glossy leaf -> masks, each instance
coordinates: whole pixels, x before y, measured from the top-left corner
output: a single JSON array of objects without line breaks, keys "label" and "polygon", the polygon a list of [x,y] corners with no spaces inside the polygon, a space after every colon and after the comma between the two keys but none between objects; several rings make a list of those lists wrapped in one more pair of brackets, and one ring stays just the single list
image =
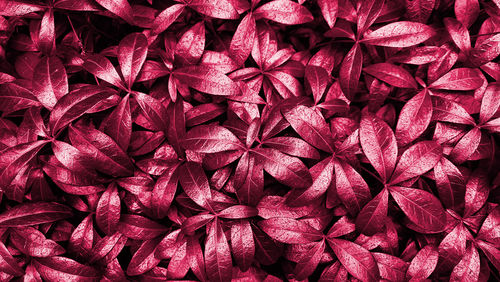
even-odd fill
[{"label": "glossy leaf", "polygon": [[56,104],[58,100],[68,93],[68,80],[65,68],[60,59],[54,56],[50,56],[41,59],[36,66],[33,72],[33,79],[32,83],[33,87],[33,93],[42,104],[45,107],[52,110]]},{"label": "glossy leaf", "polygon": [[147,38],[141,33],[133,33],[128,35],[120,41],[118,48],[118,61],[120,65],[125,84],[130,89],[139,73],[146,59],[148,47]]},{"label": "glossy leaf", "polygon": [[365,34],[363,38],[363,42],[371,45],[393,47],[406,47],[413,46],[425,41],[433,36],[435,33],[434,29],[424,24],[420,23],[405,21],[396,22],[390,23],[372,32]]}]

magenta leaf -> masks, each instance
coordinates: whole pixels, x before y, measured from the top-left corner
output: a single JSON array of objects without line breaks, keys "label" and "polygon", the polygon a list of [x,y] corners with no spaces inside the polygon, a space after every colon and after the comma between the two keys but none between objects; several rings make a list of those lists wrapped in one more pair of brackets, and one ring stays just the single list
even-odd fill
[{"label": "magenta leaf", "polygon": [[12,243],[17,249],[26,254],[30,256],[37,257],[49,257],[59,255],[64,253],[65,249],[54,241],[46,238],[44,234],[38,230],[32,227],[23,227],[19,228],[15,228],[10,234],[10,239]]},{"label": "magenta leaf", "polygon": [[362,119],[360,125],[360,143],[366,156],[372,165],[384,181],[388,180],[394,169],[396,163],[397,153],[397,146],[394,134],[388,125],[374,115],[370,114],[365,114]]},{"label": "magenta leaf", "polygon": [[294,219],[288,218],[279,218],[277,217],[264,220],[259,223],[260,228],[267,234],[272,238],[281,242],[295,244],[299,244],[308,243],[320,240],[323,236],[321,232],[315,229],[306,223]]},{"label": "magenta leaf", "polygon": [[313,20],[313,16],[306,8],[301,5],[290,0],[274,0],[263,5],[256,9],[254,13],[257,18],[261,17],[267,19],[280,23],[290,25],[298,24],[302,24]]},{"label": "magenta leaf", "polygon": [[396,87],[405,88],[417,88],[417,84],[412,75],[403,68],[399,66],[386,63],[380,63],[378,64],[373,64],[364,68],[363,67],[363,71],[391,85]]},{"label": "magenta leaf", "polygon": [[36,66],[33,73],[33,93],[42,104],[45,107],[52,110],[58,100],[68,93],[68,80],[65,67],[64,66],[59,58],[55,56],[42,58]]},{"label": "magenta leaf", "polygon": [[181,185],[183,189],[186,193],[194,202],[202,207],[208,208],[212,197],[208,180],[203,169],[199,164],[192,162],[188,162],[179,168],[179,180]]},{"label": "magenta leaf", "polygon": [[450,277],[450,281],[477,281],[480,273],[480,259],[479,254],[475,246],[471,245],[467,249],[462,259],[454,268],[452,272]]},{"label": "magenta leaf", "polygon": [[76,261],[69,258],[57,256],[55,256],[48,258],[38,258],[33,261],[33,263],[36,269],[45,280],[54,280],[61,279],[69,281],[95,281],[100,279],[101,275],[98,270],[90,266],[84,265]]},{"label": "magenta leaf", "polygon": [[227,281],[228,278],[231,277],[231,269],[232,261],[230,249],[226,236],[217,220],[210,224],[206,241],[205,246],[205,257],[206,269],[208,277],[211,281]]},{"label": "magenta leaf", "polygon": [[477,70],[473,69],[465,68],[458,68],[452,70],[444,75],[440,78],[428,86],[431,88],[437,89],[452,90],[473,90],[479,88],[483,83],[483,79],[478,75]]},{"label": "magenta leaf", "polygon": [[419,44],[434,36],[435,32],[433,28],[424,24],[420,23],[405,21],[396,22],[390,23],[372,32],[365,34],[361,42],[372,45],[392,47],[407,47]]},{"label": "magenta leaf", "polygon": [[363,54],[361,48],[359,44],[354,44],[343,60],[339,70],[340,85],[347,98],[351,100],[353,99],[355,94],[358,87],[358,84],[362,69],[363,58]]},{"label": "magenta leaf", "polygon": [[422,229],[427,233],[436,233],[440,232],[444,229],[446,221],[446,216],[441,204],[437,198],[428,192],[418,189],[392,186],[390,189],[391,195],[399,206],[412,222]]},{"label": "magenta leaf", "polygon": [[148,43],[146,37],[141,33],[132,33],[127,36],[121,40],[118,49],[118,59],[124,79],[126,86],[130,89],[139,73],[146,58],[148,49]]},{"label": "magenta leaf", "polygon": [[236,263],[243,272],[249,269],[254,259],[255,251],[255,245],[253,237],[253,232],[251,226],[249,222],[245,220],[241,220],[235,222],[231,227],[231,245],[232,253],[234,257]]},{"label": "magenta leaf", "polygon": [[119,104],[115,109],[109,116],[107,120],[102,123],[101,127],[102,131],[111,137],[120,146],[123,151],[126,151],[129,145],[131,137],[132,131],[132,121],[130,105],[130,95],[128,95],[123,98]]},{"label": "magenta leaf", "polygon": [[134,13],[131,6],[130,5],[127,0],[96,0],[97,4],[98,3],[112,13],[116,15],[129,23],[133,23],[134,22],[133,13]]},{"label": "magenta leaf", "polygon": [[395,134],[398,141],[402,146],[410,143],[420,136],[428,127],[431,121],[433,108],[431,98],[426,90],[420,92],[407,102],[401,111],[397,124]]},{"label": "magenta leaf", "polygon": [[359,245],[349,241],[341,239],[329,238],[328,242],[333,251],[338,259],[351,275],[363,281],[378,281],[380,277],[379,269],[375,260],[371,253],[367,250]]},{"label": "magenta leaf", "polygon": [[203,66],[190,66],[175,70],[174,75],[176,79],[190,87],[202,92],[214,95],[227,96],[239,95],[241,91],[238,85],[232,80],[224,74],[212,68]]},{"label": "magenta leaf", "polygon": [[110,61],[105,57],[99,54],[95,54],[88,57],[85,61],[83,65],[84,69],[91,73],[97,77],[111,84],[123,89],[126,89],[122,79]]},{"label": "magenta leaf", "polygon": [[0,270],[10,275],[19,276],[23,275],[23,269],[19,267],[16,260],[11,254],[5,245],[1,242],[0,243]]},{"label": "magenta leaf", "polygon": [[244,148],[244,146],[241,142],[231,131],[224,127],[215,125],[201,125],[194,128],[189,131],[182,142],[184,148],[203,153],[214,153],[233,150],[239,150]]},{"label": "magenta leaf", "polygon": [[97,204],[96,211],[96,222],[99,227],[102,231],[108,235],[112,235],[116,230],[120,217],[121,206],[120,199],[117,188],[115,184],[110,184],[106,190],[101,196]]},{"label": "magenta leaf", "polygon": [[367,235],[372,235],[378,232],[382,231],[382,229],[385,225],[385,221],[387,216],[388,206],[388,193],[387,189],[383,189],[380,193],[369,202],[365,205],[358,215],[356,222],[356,229],[360,232]]},{"label": "magenta leaf", "polygon": [[408,268],[406,275],[406,279],[426,279],[430,276],[437,266],[439,255],[438,251],[436,247],[432,245],[427,245],[418,252],[412,260]]},{"label": "magenta leaf", "polygon": [[419,176],[425,173],[431,169],[438,163],[442,156],[442,147],[433,141],[423,141],[414,145],[408,149],[402,154],[391,178],[390,183],[394,184],[399,183],[417,176]]},{"label": "magenta leaf", "polygon": [[369,188],[365,181],[359,173],[347,163],[338,160],[334,160],[335,173],[336,177],[336,188],[338,196],[351,215],[356,216],[361,210],[371,199],[370,189]]},{"label": "magenta leaf", "polygon": [[16,206],[0,214],[0,227],[21,227],[53,222],[70,217],[72,214],[71,209],[66,206],[57,203],[47,202],[34,202],[32,203],[27,203]]}]

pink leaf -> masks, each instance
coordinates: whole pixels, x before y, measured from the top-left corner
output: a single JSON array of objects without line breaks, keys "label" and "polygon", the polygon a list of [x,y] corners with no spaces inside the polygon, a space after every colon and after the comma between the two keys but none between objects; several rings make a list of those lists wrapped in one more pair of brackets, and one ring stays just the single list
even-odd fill
[{"label": "pink leaf", "polygon": [[55,106],[58,100],[68,93],[68,80],[65,67],[57,56],[52,56],[43,58],[42,58],[36,66],[33,73],[33,93],[42,104],[42,105],[50,110]]},{"label": "pink leaf", "polygon": [[418,252],[414,258],[413,258],[406,274],[407,279],[427,279],[432,273],[435,269],[437,265],[439,256],[438,250],[435,246],[431,245],[427,245]]},{"label": "pink leaf", "polygon": [[356,216],[366,204],[370,201],[371,197],[370,190],[365,181],[359,173],[346,162],[340,161],[335,159],[334,161],[335,169],[337,194],[344,205],[352,216]]},{"label": "pink leaf", "polygon": [[288,0],[275,0],[265,4],[261,6],[255,10],[255,15],[258,19],[261,17],[267,19],[280,23],[289,25],[302,24],[313,20],[313,16],[306,8],[299,4]]},{"label": "pink leaf", "polygon": [[224,127],[212,124],[213,125],[201,125],[194,128],[189,131],[182,142],[184,148],[198,152],[205,153],[214,153],[232,150],[241,150],[245,147],[238,138],[229,130]]},{"label": "pink leaf", "polygon": [[393,47],[409,47],[423,42],[435,35],[434,29],[424,24],[420,23],[405,21],[396,22],[390,23],[372,32],[367,33],[363,38],[362,42],[371,45]]},{"label": "pink leaf", "polygon": [[18,205],[0,214],[0,227],[21,227],[53,222],[70,217],[72,214],[71,209],[61,204],[46,202],[34,202],[30,203],[26,203]]},{"label": "pink leaf", "polygon": [[255,251],[255,245],[253,237],[253,232],[251,226],[249,222],[245,220],[236,221],[231,227],[231,242],[232,252],[236,263],[243,272],[249,269],[254,259]]},{"label": "pink leaf", "polygon": [[177,167],[167,169],[157,181],[153,189],[151,199],[151,207],[154,215],[158,218],[162,218],[166,216],[173,200],[177,189],[178,176]]},{"label": "pink leaf", "polygon": [[204,22],[199,22],[193,26],[183,34],[177,43],[175,53],[176,58],[180,61],[181,64],[196,64],[200,59],[204,51],[205,47],[205,26]]},{"label": "pink leaf", "polygon": [[464,216],[465,218],[472,215],[478,211],[486,202],[489,195],[490,190],[487,179],[487,175],[482,171],[478,169],[471,174],[468,179],[466,184],[465,201],[465,205]]},{"label": "pink leaf", "polygon": [[483,84],[483,80],[478,74],[476,69],[464,68],[457,68],[450,71],[444,75],[440,78],[428,86],[431,88],[437,89],[452,90],[463,90],[461,91],[469,90],[473,90],[479,88]]},{"label": "pink leaf", "polygon": [[130,5],[127,0],[96,0],[96,2],[108,10],[112,13],[118,16],[123,19],[127,22],[131,24],[135,23],[134,22],[133,14],[134,14],[132,7]]},{"label": "pink leaf", "polygon": [[419,176],[425,173],[434,167],[441,158],[443,149],[440,145],[433,141],[423,141],[414,145],[408,149],[402,154],[391,179],[389,183],[399,183],[417,176]]},{"label": "pink leaf", "polygon": [[459,21],[467,28],[468,28],[474,23],[478,16],[480,12],[479,2],[476,0],[457,0],[454,5],[455,15],[458,21]]},{"label": "pink leaf", "polygon": [[238,14],[231,2],[227,0],[193,0],[189,2],[189,6],[200,13],[204,14],[211,17],[221,19],[238,19]]},{"label": "pink leaf", "polygon": [[432,115],[432,104],[431,97],[426,90],[420,92],[406,103],[401,111],[397,124],[395,134],[397,139],[400,144],[405,145],[410,143],[421,135],[428,127],[431,121]]},{"label": "pink leaf", "polygon": [[268,148],[258,148],[251,151],[257,161],[261,163],[267,172],[279,181],[294,188],[304,188],[309,186],[312,182],[311,176],[306,166],[297,158],[286,155],[277,150]]},{"label": "pink leaf", "polygon": [[351,275],[363,281],[379,281],[380,277],[379,268],[378,270],[377,264],[371,253],[364,248],[352,242],[346,240],[340,239],[329,238],[328,242],[333,251],[338,259]]},{"label": "pink leaf", "polygon": [[68,251],[73,254],[80,258],[87,258],[92,248],[94,241],[94,232],[92,216],[86,216],[81,222],[75,229],[71,235],[68,246]]},{"label": "pink leaf", "polygon": [[467,249],[462,259],[454,268],[452,272],[450,277],[450,281],[477,281],[480,273],[480,259],[479,254],[475,246],[471,244]]},{"label": "pink leaf", "polygon": [[128,238],[136,240],[145,240],[152,239],[159,236],[167,231],[166,227],[160,224],[145,217],[137,215],[127,214],[122,214],[118,226],[118,231]]},{"label": "pink leaf", "polygon": [[105,57],[99,54],[95,54],[88,57],[85,61],[83,65],[84,69],[91,73],[97,77],[122,89],[127,89],[122,80],[122,79],[110,61]]},{"label": "pink leaf", "polygon": [[0,271],[4,272],[8,274],[16,276],[20,276],[24,274],[23,269],[21,269],[17,263],[16,259],[14,258],[6,247],[3,242],[0,242]]},{"label": "pink leaf", "polygon": [[360,232],[367,235],[373,235],[378,232],[382,231],[382,229],[385,225],[385,221],[387,216],[388,206],[388,193],[387,189],[383,189],[380,193],[369,202],[363,208],[358,215],[356,221],[356,229]]},{"label": "pink leaf", "polygon": [[197,204],[202,207],[209,208],[209,203],[212,197],[208,180],[203,169],[199,164],[192,162],[187,162],[179,168],[179,180],[181,185],[183,189],[190,198]]},{"label": "pink leaf", "polygon": [[185,6],[184,4],[175,4],[163,10],[160,14],[159,13],[152,24],[152,28],[151,30],[152,34],[159,34],[164,31],[181,15],[184,10]]},{"label": "pink leaf", "polygon": [[203,66],[190,66],[175,70],[174,75],[180,82],[199,91],[214,95],[228,96],[239,95],[241,91],[238,85],[224,74],[212,68]]},{"label": "pink leaf", "polygon": [[33,260],[33,264],[44,280],[52,281],[61,279],[67,281],[97,281],[101,278],[101,274],[93,267],[81,264],[69,258],[57,256],[47,258],[38,258]]},{"label": "pink leaf", "polygon": [[160,263],[160,259],[155,256],[155,252],[156,248],[161,240],[158,238],[144,241],[139,248],[134,254],[129,263],[126,271],[128,275],[133,276],[139,275],[144,273],[148,271]]},{"label": "pink leaf", "polygon": [[383,121],[372,114],[366,114],[361,118],[360,129],[360,143],[366,156],[372,165],[381,177],[383,181],[386,181],[391,175],[394,169],[396,163],[397,153],[397,146],[394,134],[390,127]]},{"label": "pink leaf", "polygon": [[358,36],[362,35],[377,19],[381,12],[385,1],[375,0],[370,0],[368,1],[364,1],[361,5],[357,14],[357,30]]},{"label": "pink leaf", "polygon": [[402,88],[412,88],[416,89],[417,87],[415,80],[411,74],[403,68],[392,64],[386,63],[379,63],[377,64],[373,64],[366,67],[363,70],[367,73],[391,85]]},{"label": "pink leaf", "polygon": [[337,17],[339,5],[338,0],[319,0],[318,3],[322,12],[322,14],[329,27],[332,28],[334,27]]},{"label": "pink leaf", "polygon": [[147,55],[148,47],[148,43],[146,37],[141,33],[131,33],[122,39],[118,47],[118,62],[119,62],[126,86],[130,89],[139,73],[145,61]]},{"label": "pink leaf", "polygon": [[18,228],[12,229],[12,232],[10,234],[10,239],[13,245],[19,250],[27,255],[34,257],[49,257],[62,254],[65,252],[65,249],[54,241],[46,238],[44,234],[38,230],[32,227],[25,227],[23,228]]},{"label": "pink leaf", "polygon": [[446,222],[446,216],[441,204],[437,198],[428,192],[418,189],[392,186],[390,189],[391,195],[399,206],[411,221],[427,233],[438,233],[444,230]]},{"label": "pink leaf", "polygon": [[297,280],[302,280],[308,278],[316,269],[320,261],[325,249],[325,241],[321,240],[320,242],[314,244],[314,246],[305,253],[304,258],[299,261],[295,267],[294,272]]},{"label": "pink leaf", "polygon": [[205,257],[206,269],[209,280],[221,282],[230,280],[232,275],[231,269],[232,263],[230,248],[223,230],[218,221],[214,221],[209,227],[208,233],[205,244]]},{"label": "pink leaf", "polygon": [[120,199],[117,188],[115,184],[110,184],[106,190],[101,196],[97,204],[96,213],[96,222],[99,227],[102,231],[108,235],[112,235],[116,230],[120,217],[121,206]]},{"label": "pink leaf", "polygon": [[436,183],[437,190],[441,200],[446,208],[458,209],[462,205],[464,201],[465,191],[465,181],[463,176],[460,170],[451,162],[447,159],[443,157],[436,165],[434,168],[434,176]]},{"label": "pink leaf", "polygon": [[121,101],[119,105],[115,109],[103,123],[101,126],[102,131],[108,135],[120,146],[123,151],[127,151],[130,142],[132,131],[132,121],[130,105],[130,96],[128,93]]},{"label": "pink leaf", "polygon": [[340,65],[339,78],[340,86],[348,99],[352,100],[357,89],[359,80],[361,74],[363,61],[363,54],[360,45],[356,43],[347,54],[343,60],[341,66]]},{"label": "pink leaf", "polygon": [[305,75],[306,85],[310,88],[314,98],[315,103],[319,103],[325,91],[328,84],[329,79],[329,75],[325,69],[321,67],[311,66],[307,66],[305,71]]},{"label": "pink leaf", "polygon": [[284,243],[293,244],[300,244],[313,242],[322,239],[323,235],[321,232],[315,229],[308,224],[304,222],[289,218],[279,218],[277,217],[264,220],[259,222],[259,227],[267,234],[272,238],[276,240]]}]

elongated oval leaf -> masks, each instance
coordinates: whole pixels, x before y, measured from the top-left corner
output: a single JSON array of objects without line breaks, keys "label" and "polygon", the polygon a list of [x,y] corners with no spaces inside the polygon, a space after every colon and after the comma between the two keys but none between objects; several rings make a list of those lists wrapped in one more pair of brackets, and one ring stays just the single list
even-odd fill
[{"label": "elongated oval leaf", "polygon": [[187,149],[203,153],[214,153],[232,150],[239,150],[245,148],[242,143],[231,131],[224,127],[215,125],[201,125],[194,128],[189,131],[182,142],[182,146]]},{"label": "elongated oval leaf", "polygon": [[389,63],[379,63],[377,64],[372,64],[362,69],[369,74],[391,85],[402,88],[418,88],[415,80],[411,74],[403,68]]},{"label": "elongated oval leaf", "polygon": [[438,163],[442,156],[442,147],[433,141],[422,141],[412,146],[403,153],[401,157],[390,181],[393,184],[402,182],[409,179],[423,174],[430,170]]},{"label": "elongated oval leaf", "polygon": [[188,162],[179,168],[179,180],[181,185],[183,189],[190,198],[196,203],[202,207],[207,208],[212,197],[208,180],[203,169],[199,164],[192,162]]},{"label": "elongated oval leaf", "polygon": [[387,189],[383,189],[380,193],[364,206],[358,215],[356,221],[356,229],[360,232],[367,235],[372,235],[376,233],[381,231],[385,225],[385,221],[387,216],[388,204],[388,193]]},{"label": "elongated oval leaf", "polygon": [[51,56],[40,59],[33,72],[33,78],[32,82],[33,88],[33,93],[42,104],[42,105],[50,110],[55,106],[58,100],[68,93],[68,80],[65,67],[57,56]]},{"label": "elongated oval leaf", "polygon": [[182,83],[199,91],[214,95],[231,96],[239,95],[241,91],[238,85],[232,80],[224,74],[212,68],[204,66],[192,66],[178,69],[174,72],[174,76]]},{"label": "elongated oval leaf", "polygon": [[439,256],[438,250],[435,246],[431,245],[427,245],[418,252],[414,258],[413,258],[406,274],[407,279],[427,279],[432,273],[435,269],[437,265]]},{"label": "elongated oval leaf", "polygon": [[148,47],[148,43],[146,37],[141,33],[131,33],[122,39],[118,47],[118,59],[124,79],[126,86],[130,89],[139,73],[145,61],[147,55]]},{"label": "elongated oval leaf", "polygon": [[299,4],[289,0],[275,0],[265,4],[261,6],[255,10],[255,16],[265,18],[279,23],[291,25],[305,23],[313,20],[313,16],[306,8]]},{"label": "elongated oval leaf", "polygon": [[418,189],[392,186],[390,189],[391,195],[399,206],[412,222],[422,229],[427,233],[437,233],[444,230],[446,222],[446,216],[441,204],[437,198],[428,192]]},{"label": "elongated oval leaf", "polygon": [[72,214],[71,209],[64,205],[50,202],[34,202],[30,203],[26,203],[18,205],[0,214],[0,227],[21,227],[53,222],[70,217]]},{"label": "elongated oval leaf", "polygon": [[372,45],[392,47],[407,47],[415,45],[425,41],[434,35],[435,33],[434,29],[424,24],[420,23],[405,21],[396,22],[390,23],[374,31],[364,35],[362,42]]},{"label": "elongated oval leaf", "polygon": [[102,275],[94,268],[90,266],[84,265],[66,257],[55,256],[48,258],[38,258],[32,262],[44,280],[53,281],[61,280],[70,281],[99,281]]},{"label": "elongated oval leaf", "polygon": [[395,135],[399,143],[402,145],[408,144],[420,136],[428,127],[431,121],[432,115],[432,104],[431,97],[426,90],[420,92],[412,98],[406,103],[401,111],[396,128]]},{"label": "elongated oval leaf", "polygon": [[358,87],[359,79],[361,74],[363,61],[363,54],[360,45],[356,43],[347,54],[343,60],[341,66],[340,65],[339,78],[340,86],[348,99],[352,100],[356,91]]},{"label": "elongated oval leaf", "polygon": [[437,80],[432,83],[429,87],[434,89],[455,90],[473,90],[479,88],[483,84],[483,80],[478,74],[477,70],[468,68],[456,68],[447,73]]},{"label": "elongated oval leaf", "polygon": [[97,204],[96,213],[96,222],[99,227],[102,231],[108,235],[112,235],[116,230],[120,217],[121,206],[120,199],[117,188],[115,184],[110,184],[106,190],[101,196]]},{"label": "elongated oval leaf", "polygon": [[259,222],[259,225],[262,230],[272,238],[281,242],[291,244],[299,244],[308,243],[320,240],[323,236],[321,232],[315,229],[306,223],[301,221],[289,218],[271,218]]}]

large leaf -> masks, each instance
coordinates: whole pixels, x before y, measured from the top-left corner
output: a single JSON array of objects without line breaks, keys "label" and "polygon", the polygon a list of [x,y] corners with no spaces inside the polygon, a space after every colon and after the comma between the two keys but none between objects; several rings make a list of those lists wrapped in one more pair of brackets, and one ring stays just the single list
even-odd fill
[{"label": "large leaf", "polygon": [[255,15],[258,19],[260,17],[274,21],[279,23],[291,25],[305,23],[313,20],[313,16],[306,8],[299,4],[289,0],[275,0],[265,4],[261,6],[255,10]]},{"label": "large leaf", "polygon": [[320,113],[313,109],[300,105],[289,111],[284,112],[284,116],[286,119],[294,129],[302,138],[315,147],[327,152],[334,152],[332,147],[333,141],[328,124]]},{"label": "large leaf", "polygon": [[423,229],[427,233],[438,233],[444,230],[446,222],[446,217],[445,212],[437,198],[428,192],[418,189],[394,186],[390,188],[390,190],[392,196],[401,209],[414,224]]},{"label": "large leaf", "polygon": [[208,228],[208,233],[205,244],[205,259],[207,275],[210,281],[216,281],[221,282],[230,280],[232,274],[231,270],[232,266],[232,262],[230,248],[226,237],[221,225],[220,225],[216,219]]},{"label": "large leaf", "polygon": [[112,235],[116,231],[120,218],[121,204],[120,199],[117,188],[115,184],[110,184],[106,190],[101,196],[97,204],[96,211],[96,222],[99,227],[102,231],[108,235]]},{"label": "large leaf", "polygon": [[473,90],[479,88],[483,83],[483,79],[479,75],[477,69],[463,68],[456,68],[447,73],[440,78],[428,86],[431,88],[437,89],[452,90]]},{"label": "large leaf", "polygon": [[112,89],[90,85],[78,89],[71,92],[60,99],[55,106],[50,115],[49,126],[54,135],[60,130],[67,126],[70,123],[84,114],[94,106],[98,102],[115,94]]},{"label": "large leaf", "polygon": [[58,100],[68,93],[68,80],[65,67],[57,56],[43,57],[36,66],[33,72],[33,78],[32,82],[33,88],[33,93],[43,105],[45,107],[52,110]]},{"label": "large leaf", "polygon": [[356,229],[360,232],[367,235],[372,235],[376,233],[381,231],[385,225],[387,215],[388,207],[388,193],[387,189],[383,189],[380,193],[364,206],[358,215],[356,221]]},{"label": "large leaf", "polygon": [[208,208],[212,197],[208,180],[202,167],[197,163],[191,162],[187,162],[179,168],[179,180],[181,185],[183,189],[186,193],[194,202],[202,207]]},{"label": "large leaf", "polygon": [[148,45],[147,38],[141,33],[131,33],[122,39],[118,47],[118,59],[124,79],[126,85],[130,90],[145,61],[147,55]]},{"label": "large leaf", "polygon": [[440,145],[433,141],[423,141],[414,145],[405,151],[401,156],[390,181],[393,184],[402,182],[425,173],[434,167],[441,158],[443,149]]},{"label": "large leaf", "polygon": [[392,130],[386,123],[372,114],[366,114],[361,118],[360,129],[360,143],[366,156],[372,165],[381,177],[383,181],[386,181],[391,175],[394,169],[396,163],[397,153],[397,149],[396,139]]},{"label": "large leaf", "polygon": [[356,170],[347,163],[339,160],[334,160],[335,173],[336,177],[336,190],[340,199],[351,215],[356,216],[366,204],[370,201],[371,197],[370,190],[364,179],[362,177]]},{"label": "large leaf", "polygon": [[403,68],[399,66],[388,63],[379,63],[377,64],[373,64],[366,67],[363,70],[367,73],[391,85],[402,88],[418,88],[415,80],[411,74]]},{"label": "large leaf", "polygon": [[35,267],[40,274],[45,280],[52,281],[56,280],[75,281],[100,281],[101,275],[98,270],[90,266],[84,265],[66,257],[55,256],[48,258],[38,258],[33,261]]},{"label": "large leaf", "polygon": [[108,117],[101,126],[103,132],[110,136],[120,146],[123,151],[127,151],[130,142],[132,131],[132,119],[130,105],[130,96],[128,93],[121,101],[112,113]]},{"label": "large leaf", "polygon": [[437,266],[439,255],[438,251],[436,247],[432,245],[427,245],[418,252],[412,260],[408,268],[406,275],[407,279],[426,279],[430,276]]},{"label": "large leaf", "polygon": [[435,33],[434,29],[424,24],[415,22],[402,21],[390,23],[372,32],[367,33],[363,38],[362,42],[372,45],[392,47],[407,47],[415,45],[425,41],[434,35]]},{"label": "large leaf", "polygon": [[97,77],[122,89],[127,89],[122,80],[122,79],[110,61],[105,57],[99,54],[95,54],[88,57],[85,61],[83,65],[84,69],[91,73]]},{"label": "large leaf", "polygon": [[32,202],[18,205],[0,214],[0,227],[22,227],[54,222],[63,219],[73,216],[70,208],[61,204],[49,202]]},{"label": "large leaf", "polygon": [[254,259],[255,251],[255,245],[253,237],[253,232],[251,226],[249,222],[245,220],[241,220],[235,222],[231,227],[231,240],[232,252],[236,263],[243,272],[249,269]]},{"label": "large leaf", "polygon": [[175,70],[174,75],[180,82],[199,91],[214,95],[228,96],[239,95],[241,91],[238,85],[232,80],[224,74],[212,68],[204,66],[190,66]]},{"label": "large leaf", "polygon": [[279,218],[277,217],[264,220],[259,222],[259,225],[262,230],[272,238],[276,240],[284,243],[293,244],[299,244],[308,243],[320,240],[323,236],[321,232],[315,229],[308,224],[304,222],[297,220],[289,218]]},{"label": "large leaf", "polygon": [[233,150],[240,150],[244,149],[244,145],[241,142],[231,131],[224,127],[212,124],[210,125],[201,125],[194,128],[189,131],[182,142],[182,146],[187,149],[202,153],[214,153]]},{"label": "large leaf", "polygon": [[355,243],[342,239],[328,238],[328,242],[333,251],[338,259],[351,275],[363,281],[379,281],[380,277],[379,269],[375,260],[369,251]]},{"label": "large leaf", "polygon": [[193,0],[189,2],[189,6],[200,13],[204,14],[211,17],[222,19],[238,19],[238,14],[233,5],[232,6],[232,1],[224,0]]},{"label": "large leaf", "polygon": [[312,184],[311,176],[306,166],[297,158],[286,155],[277,150],[268,148],[259,148],[251,151],[257,161],[261,163],[266,171],[279,181],[286,185],[296,188],[305,188]]},{"label": "large leaf", "polygon": [[363,61],[363,54],[360,45],[356,43],[353,46],[344,58],[340,67],[339,75],[339,79],[340,85],[347,98],[351,100],[354,98],[354,95],[358,87],[359,79],[361,74]]},{"label": "large leaf", "polygon": [[480,274],[480,259],[479,254],[475,246],[471,244],[467,249],[462,259],[454,268],[452,272],[450,277],[450,281],[477,281]]},{"label": "large leaf", "polygon": [[97,4],[98,3],[112,13],[118,16],[128,22],[132,24],[134,20],[133,16],[134,12],[127,0],[96,0]]},{"label": "large leaf", "polygon": [[429,126],[432,116],[432,102],[430,96],[426,90],[420,92],[408,101],[404,106],[400,113],[396,128],[395,135],[400,144],[405,145],[411,142],[420,136]]}]

